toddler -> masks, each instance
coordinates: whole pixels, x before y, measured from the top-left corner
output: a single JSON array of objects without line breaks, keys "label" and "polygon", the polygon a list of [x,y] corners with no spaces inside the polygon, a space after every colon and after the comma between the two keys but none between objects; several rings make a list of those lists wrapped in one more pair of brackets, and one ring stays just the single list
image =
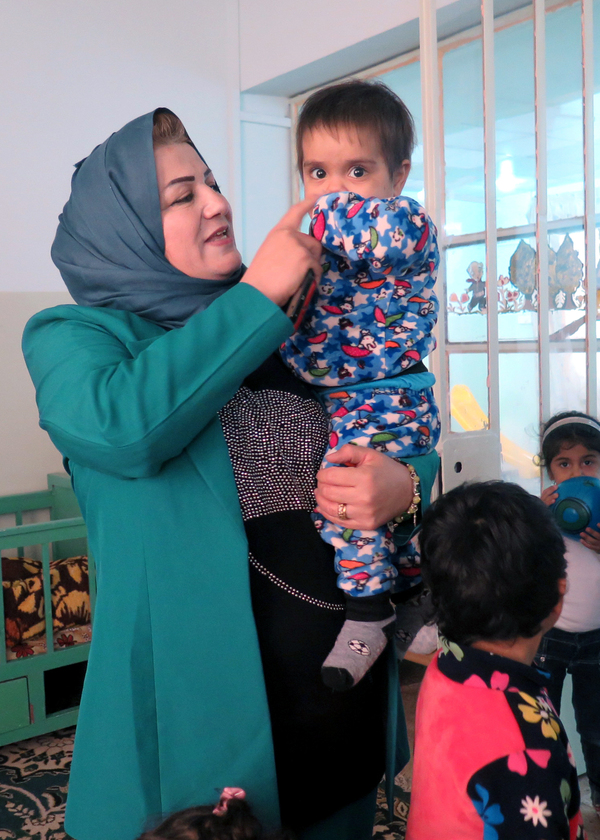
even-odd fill
[{"label": "toddler", "polygon": [[[538,666],[548,673],[547,686],[552,703],[560,714],[562,686],[567,671],[572,675],[573,689],[572,700],[590,784],[593,806],[600,817],[600,531],[588,526],[577,541],[565,536],[568,586],[561,615],[556,624],[543,638],[536,659]],[[577,412],[567,412],[553,416],[542,429],[541,458],[554,485],[543,490],[542,499],[549,506],[557,500],[556,486],[567,479],[579,476],[600,477],[600,424],[594,417]]]},{"label": "toddler", "polygon": [[293,835],[285,830],[269,834],[264,832],[245,799],[245,792],[240,788],[229,788],[225,787],[217,805],[191,807],[173,814],[163,821],[159,826],[142,834],[137,840],[294,840]]},{"label": "toddler", "polygon": [[417,703],[415,751],[407,840],[479,840],[483,837],[498,840],[534,838],[569,840],[583,837],[577,774],[567,738],[545,689],[545,676],[532,665],[540,640],[558,618],[566,585],[564,543],[548,507],[517,485],[500,482],[466,484],[437,499],[424,515],[420,534],[422,572],[430,592],[443,646],[426,671]]},{"label": "toddler", "polygon": [[[308,99],[300,115],[297,133],[298,158],[306,195],[316,200],[310,231],[323,244],[323,274],[303,322],[282,348],[283,359],[298,376],[320,388],[320,396],[331,418],[330,445],[322,466],[329,466],[326,456],[347,442],[370,447],[402,460],[431,452],[439,439],[439,417],[433,394],[434,378],[421,361],[436,347],[431,333],[437,319],[438,302],[433,291],[439,259],[435,227],[417,201],[400,195],[409,172],[414,136],[412,117],[400,99],[383,84],[353,81],[321,90]],[[379,656],[393,632],[395,615],[390,595],[400,567],[414,573],[417,557],[412,544],[398,557],[392,534],[397,522],[371,532],[352,528],[345,505],[339,505],[337,524],[315,515],[315,522],[323,538],[334,546],[338,584],[347,597],[346,621],[322,669],[325,684],[340,691],[355,686]],[[413,498],[407,515],[416,524],[421,502],[419,483],[415,467],[407,463],[413,482]]]}]

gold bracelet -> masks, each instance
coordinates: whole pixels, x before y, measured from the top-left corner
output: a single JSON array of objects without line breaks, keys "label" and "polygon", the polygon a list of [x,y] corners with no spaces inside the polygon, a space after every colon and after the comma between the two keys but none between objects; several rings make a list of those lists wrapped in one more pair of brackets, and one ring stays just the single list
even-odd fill
[{"label": "gold bracelet", "polygon": [[413,465],[402,461],[398,461],[407,468],[413,484],[413,496],[410,505],[404,513],[394,518],[395,523],[400,524],[406,521],[412,517],[415,528],[417,524],[417,515],[419,511],[421,501],[420,484],[420,479]]}]

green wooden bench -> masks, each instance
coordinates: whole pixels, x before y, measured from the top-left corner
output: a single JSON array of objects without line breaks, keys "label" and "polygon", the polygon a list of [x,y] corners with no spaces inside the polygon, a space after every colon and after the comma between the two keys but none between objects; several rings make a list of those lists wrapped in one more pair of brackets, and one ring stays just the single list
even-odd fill
[{"label": "green wooden bench", "polygon": [[[0,746],[75,724],[77,719],[78,705],[69,705],[69,692],[65,691],[67,708],[57,708],[56,696],[62,682],[72,687],[73,681],[81,684],[89,651],[89,642],[54,650],[53,639],[52,602],[50,584],[50,561],[77,555],[88,554],[91,612],[93,617],[95,598],[95,573],[93,561],[87,550],[86,528],[68,477],[61,474],[49,474],[48,489],[37,492],[0,497],[0,515],[13,515],[15,526],[0,529],[0,551],[4,556],[23,557],[25,547],[37,546],[41,556],[43,580],[47,652],[7,661],[6,652],[4,604],[0,596]],[[22,524],[25,512],[49,510],[50,521],[33,524]],[[53,697],[51,704],[48,699],[50,685]]]}]

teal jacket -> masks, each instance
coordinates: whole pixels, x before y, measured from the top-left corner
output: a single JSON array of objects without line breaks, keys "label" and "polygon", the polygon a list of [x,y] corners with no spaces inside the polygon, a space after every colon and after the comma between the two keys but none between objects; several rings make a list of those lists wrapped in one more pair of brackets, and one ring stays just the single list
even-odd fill
[{"label": "teal jacket", "polygon": [[[62,305],[35,315],[27,325],[22,342],[26,361],[36,389],[41,424],[64,457],[88,528],[90,549],[97,562],[98,587],[92,646],[80,712],[67,808],[66,830],[78,840],[130,840],[142,831],[149,819],[193,804],[213,802],[220,787],[242,786],[260,819],[269,826],[278,823],[277,789],[269,718],[258,644],[250,600],[247,544],[232,469],[217,412],[235,393],[246,376],[255,370],[292,331],[292,324],[280,309],[250,285],[239,283],[177,330],[167,331],[135,315],[115,310]],[[420,457],[418,466],[426,498],[438,463]]]}]

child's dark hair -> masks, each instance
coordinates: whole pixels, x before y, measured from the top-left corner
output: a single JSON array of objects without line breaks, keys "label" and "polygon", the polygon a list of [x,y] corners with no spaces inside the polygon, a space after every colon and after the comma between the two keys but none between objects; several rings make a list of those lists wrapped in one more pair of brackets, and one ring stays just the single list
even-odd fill
[{"label": "child's dark hair", "polygon": [[[541,431],[540,462],[548,470],[552,461],[559,453],[561,449],[580,445],[600,453],[600,424],[597,419],[590,415],[575,411],[559,413],[550,418],[543,426]],[[572,423],[568,421],[572,418]]]},{"label": "child's dark hair", "polygon": [[172,814],[154,829],[145,832],[136,840],[294,840],[294,836],[285,830],[272,833],[265,833],[246,800],[241,799],[233,799],[228,802],[224,813],[215,814],[213,805],[192,807]]},{"label": "child's dark hair", "polygon": [[316,128],[323,128],[334,131],[341,127],[368,130],[376,134],[391,177],[395,174],[405,160],[410,160],[415,144],[415,129],[412,115],[402,100],[389,88],[380,81],[350,80],[318,90],[307,99],[300,112],[296,130],[296,143],[298,166],[301,173],[303,165],[303,140],[305,133]]},{"label": "child's dark hair", "polygon": [[438,498],[424,514],[420,541],[423,578],[431,591],[435,619],[442,634],[456,643],[470,644],[478,640],[511,640],[520,637],[531,638],[539,632],[543,620],[549,616],[559,599],[558,581],[566,575],[563,539],[547,506],[518,485],[499,481],[463,485]]}]

